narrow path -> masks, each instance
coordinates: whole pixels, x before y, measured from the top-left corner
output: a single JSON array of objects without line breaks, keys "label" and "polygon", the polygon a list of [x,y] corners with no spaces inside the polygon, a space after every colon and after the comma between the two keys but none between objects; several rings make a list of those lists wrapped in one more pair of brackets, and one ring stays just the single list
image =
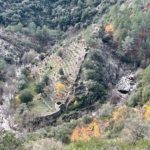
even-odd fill
[{"label": "narrow path", "polygon": [[45,105],[51,110],[52,110],[52,106],[51,108],[48,103],[43,99],[44,100],[42,100]]}]

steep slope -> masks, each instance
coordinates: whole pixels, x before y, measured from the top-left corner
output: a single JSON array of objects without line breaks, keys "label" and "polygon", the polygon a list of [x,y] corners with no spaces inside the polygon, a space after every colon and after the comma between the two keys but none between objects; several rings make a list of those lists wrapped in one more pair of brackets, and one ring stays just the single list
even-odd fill
[{"label": "steep slope", "polygon": [[[67,78],[65,87],[64,96],[64,97],[58,93],[54,94],[54,97],[50,97],[55,101],[60,101],[64,102],[67,97],[68,92],[69,94],[69,88],[70,90],[72,86],[75,81],[80,69],[80,67],[84,59],[86,52],[86,45],[83,43],[85,42],[77,41],[74,39],[73,40],[75,41],[69,42],[66,44],[63,45],[59,48],[58,48],[56,52],[48,57],[46,57],[42,63],[40,61],[39,65],[36,66],[31,69],[31,73],[35,74],[41,78],[42,78],[46,73],[52,82],[51,84],[53,85],[54,91],[57,83],[61,82],[60,79],[61,75],[59,74],[59,70],[62,69],[63,71],[63,75]],[[62,57],[58,56],[57,52],[62,53]],[[38,81],[38,78],[37,79]]]},{"label": "steep slope", "polygon": [[[0,16],[1,20],[0,23],[5,25],[16,24],[20,22],[24,25],[26,25],[30,23],[30,22],[34,22],[39,26],[47,25],[52,28],[59,28],[63,30],[67,29],[71,26],[77,25],[78,27],[82,26],[86,26],[91,23],[94,17],[97,12],[96,6],[97,6],[102,2],[100,1],[89,2],[87,1],[71,1],[73,0],[62,1],[54,0],[56,1],[50,0],[51,1],[44,0],[40,1],[40,0],[27,0],[22,1],[22,0],[17,1],[12,0],[8,1],[1,1],[0,6],[0,11],[1,15]],[[79,22],[83,22],[83,25],[81,23]]]},{"label": "steep slope", "polygon": [[4,60],[2,61],[5,62],[4,68],[0,68],[4,71],[1,72],[1,81],[0,85],[1,91],[0,99],[1,103],[0,107],[1,117],[0,115],[1,121],[0,127],[3,128],[5,128],[7,130],[12,130],[10,129],[11,123],[11,117],[10,102],[13,98],[15,93],[17,90],[17,84],[19,69],[21,65],[20,64],[20,59],[26,49],[30,47],[24,45],[22,41],[29,40],[27,37],[20,35],[14,34],[7,32],[6,33],[2,27],[0,30],[0,60]]},{"label": "steep slope", "polygon": [[[0,132],[3,136],[0,137],[0,149],[24,149],[43,149],[47,146],[56,149],[80,150],[90,149],[94,150],[101,149],[142,149],[147,150],[150,146],[150,86],[149,47],[150,5],[149,1],[129,0],[96,0],[92,1],[86,0],[57,0],[53,1],[39,0],[35,1],[27,0],[10,0],[6,1],[0,0],[0,24],[3,26],[0,30]],[[6,132],[3,130],[14,132],[15,135]]]}]

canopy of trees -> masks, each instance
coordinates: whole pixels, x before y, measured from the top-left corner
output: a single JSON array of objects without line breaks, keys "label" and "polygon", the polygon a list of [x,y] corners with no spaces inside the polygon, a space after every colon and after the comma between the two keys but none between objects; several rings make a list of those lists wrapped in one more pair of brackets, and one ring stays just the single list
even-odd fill
[{"label": "canopy of trees", "polygon": [[[95,0],[93,1],[85,0],[42,0],[44,1],[38,0],[32,0],[26,1],[18,0],[13,1],[9,0],[5,1],[6,0],[0,0],[0,24],[7,25],[5,26],[12,24],[12,25],[16,24],[20,22],[19,27],[23,26],[21,24],[25,26],[31,22],[36,22],[34,23],[38,26],[48,25],[50,28],[57,29],[65,30],[71,26],[79,26],[77,27],[84,26],[90,24],[94,16],[97,12],[96,7],[97,6],[101,3],[101,0]],[[33,27],[32,25],[31,28]]]},{"label": "canopy of trees", "polygon": [[[107,16],[105,20],[106,25],[111,23],[115,30],[113,36],[114,36],[114,40],[118,43],[118,50],[123,50],[127,61],[128,60],[130,59],[130,62],[139,63],[143,58],[143,60],[147,60],[150,55],[150,49],[149,51],[150,43],[150,16],[150,7],[146,4],[146,0],[144,4],[143,1],[136,0],[132,2],[125,2],[121,6],[119,2],[110,9],[110,13]],[[111,26],[110,25],[105,27],[107,32],[112,30]],[[144,10],[145,6],[147,6],[146,9],[145,8]]]}]

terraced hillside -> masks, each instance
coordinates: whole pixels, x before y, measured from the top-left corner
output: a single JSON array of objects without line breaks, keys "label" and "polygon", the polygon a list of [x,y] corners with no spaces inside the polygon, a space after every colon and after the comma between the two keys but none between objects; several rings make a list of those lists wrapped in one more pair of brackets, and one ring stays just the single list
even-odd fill
[{"label": "terraced hillside", "polygon": [[150,18],[150,2],[147,0],[0,0],[0,150],[31,150],[35,149],[44,150],[48,149],[51,150],[100,150],[104,149],[109,150],[140,150],[138,149],[146,150],[150,149]]},{"label": "terraced hillside", "polygon": [[[51,89],[50,97],[52,101],[56,102],[60,102],[64,103],[68,97],[72,89],[72,87],[79,73],[80,69],[81,66],[83,62],[87,52],[86,53],[87,48],[86,44],[84,40],[81,40],[73,39],[71,42],[65,43],[59,48],[58,47],[57,51],[49,56],[46,57],[43,62],[38,62],[40,63],[36,66],[32,67],[31,72],[32,75],[37,77],[36,80],[41,80],[44,75],[47,75],[51,81],[49,88],[53,88],[53,90]],[[63,77],[65,77],[65,80],[61,80],[61,76],[59,72],[61,69],[63,73]],[[60,53],[62,54],[60,57],[58,53]],[[61,86],[63,87],[61,90]],[[60,90],[59,88],[60,85]]]}]

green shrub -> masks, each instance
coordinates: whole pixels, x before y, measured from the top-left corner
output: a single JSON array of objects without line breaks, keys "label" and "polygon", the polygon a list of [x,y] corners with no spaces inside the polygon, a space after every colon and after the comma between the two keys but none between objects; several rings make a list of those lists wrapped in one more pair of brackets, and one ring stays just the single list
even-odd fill
[{"label": "green shrub", "polygon": [[91,93],[93,96],[92,95],[93,99],[103,99],[106,94],[106,88],[101,84],[95,81],[92,81],[92,80],[88,82],[88,87],[90,92],[91,90]]},{"label": "green shrub", "polygon": [[45,85],[43,82],[41,82],[35,85],[35,92],[39,93],[43,93],[43,92]]},{"label": "green shrub", "polygon": [[60,51],[58,52],[58,56],[62,58],[63,57],[63,53],[64,52]]},{"label": "green shrub", "polygon": [[24,149],[22,145],[22,142],[18,139],[16,139],[14,134],[10,133],[5,133],[5,134],[0,136],[0,150],[23,150]]},{"label": "green shrub", "polygon": [[83,122],[84,124],[88,124],[92,122],[93,118],[91,116],[85,115],[83,118]]},{"label": "green shrub", "polygon": [[141,77],[142,77],[141,82],[143,86],[149,84],[150,84],[150,66],[148,66],[144,71]]},{"label": "green shrub", "polygon": [[43,78],[43,80],[44,84],[48,86],[49,82],[49,78],[46,74]]},{"label": "green shrub", "polygon": [[119,120],[117,120],[117,121],[112,123],[109,127],[108,129],[107,138],[113,139],[111,138],[117,138],[120,134],[121,132],[124,128],[124,122]]},{"label": "green shrub", "polygon": [[62,68],[59,69],[59,74],[62,75],[64,75],[64,72]]},{"label": "green shrub", "polygon": [[21,32],[23,28],[23,27],[22,23],[18,23],[18,24],[13,26],[9,26],[6,28],[8,31],[15,32]]},{"label": "green shrub", "polygon": [[0,58],[0,70],[2,70],[6,67],[6,63],[4,59]]},{"label": "green shrub", "polygon": [[142,96],[141,103],[144,104],[149,100],[150,100],[150,85],[145,86],[147,85],[145,85],[142,90]]},{"label": "green shrub", "polygon": [[21,79],[20,81],[19,79],[18,85],[18,89],[21,90],[25,89],[27,87],[28,83],[29,82],[25,79]]},{"label": "green shrub", "polygon": [[27,89],[24,89],[26,90],[21,91],[20,96],[19,96],[22,103],[28,103],[32,101],[33,100],[33,96],[31,92]]},{"label": "green shrub", "polygon": [[145,104],[146,102],[150,100],[150,85],[149,87],[150,81],[150,66],[148,66],[143,72],[140,76],[138,83],[138,88],[136,92],[130,96],[128,100],[127,101],[127,105],[133,107],[138,105],[142,105],[141,106]]},{"label": "green shrub", "polygon": [[25,68],[22,70],[22,74],[26,76],[24,77],[28,77],[30,74],[30,70],[27,68]]},{"label": "green shrub", "polygon": [[127,144],[126,142],[122,142],[118,139],[117,141],[117,139],[113,140],[97,139],[92,139],[87,142],[88,141],[80,141],[73,143],[71,143],[68,147],[67,145],[66,150],[142,150],[140,149],[144,150],[148,150],[150,145],[149,141],[147,140],[139,140],[134,144]]},{"label": "green shrub", "polygon": [[99,110],[100,118],[101,120],[110,119],[112,117],[112,113],[114,110],[114,106],[112,104],[108,103],[104,104],[103,104],[101,108]]},{"label": "green shrub", "polygon": [[129,116],[128,117],[125,122],[124,125],[124,129],[122,131],[121,136],[124,140],[126,142],[129,144],[135,144],[138,140],[147,139],[150,135],[150,127],[149,123],[145,122],[143,122],[143,120],[138,115],[132,116],[133,115]]},{"label": "green shrub", "polygon": [[138,94],[138,92],[134,93],[128,98],[130,99],[128,99],[126,104],[130,107],[134,107],[138,105],[140,100],[140,98]]},{"label": "green shrub", "polygon": [[85,76],[86,80],[91,80],[98,81],[102,79],[102,77],[101,77],[99,72],[98,71],[93,69],[92,71],[92,69],[88,69],[87,71],[86,69]]}]

